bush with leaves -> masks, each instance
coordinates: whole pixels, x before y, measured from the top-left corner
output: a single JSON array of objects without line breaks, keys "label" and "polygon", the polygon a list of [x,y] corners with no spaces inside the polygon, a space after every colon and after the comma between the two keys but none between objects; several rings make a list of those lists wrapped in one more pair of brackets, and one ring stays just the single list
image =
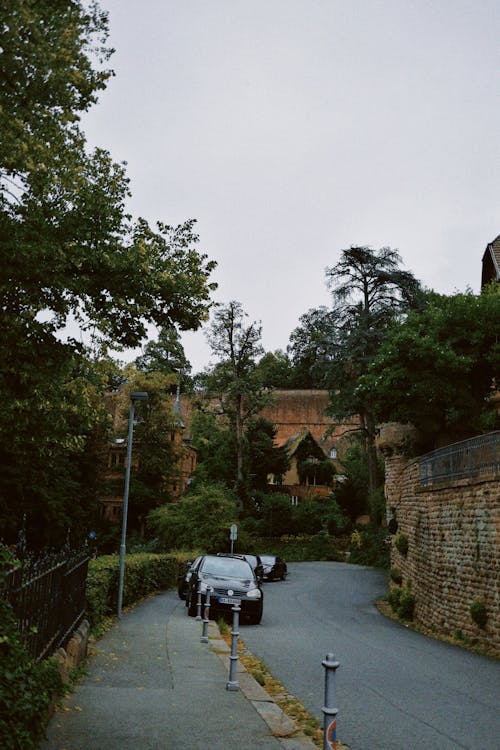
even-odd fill
[{"label": "bush with leaves", "polygon": [[408,538],[406,534],[400,532],[394,539],[394,545],[398,551],[402,556],[406,557],[409,547],[409,542]]},{"label": "bush with leaves", "polygon": [[488,617],[485,603],[479,599],[475,599],[471,604],[469,609],[472,620],[476,623],[479,627],[484,628],[486,625]]},{"label": "bush with leaves", "polygon": [[235,495],[222,485],[212,484],[196,485],[179,502],[166,504],[154,510],[149,514],[147,522],[149,528],[161,542],[166,550],[199,548],[208,552],[219,551],[227,548],[230,527],[237,519],[237,500]]},{"label": "bush with leaves", "polygon": [[401,618],[411,620],[413,617],[415,605],[415,597],[411,590],[410,585],[404,587],[396,586],[391,587],[387,599],[393,611]]},{"label": "bush with leaves", "polygon": [[387,535],[387,530],[384,528],[377,528],[369,527],[362,530],[357,530],[351,535],[350,556],[349,561],[356,564],[367,565],[383,568],[388,568],[390,561],[390,546],[386,543]]},{"label": "bush with leaves", "polygon": [[56,662],[49,660],[36,662],[31,659],[23,644],[12,609],[0,592],[0,668],[0,746],[5,750],[35,750],[43,737],[48,716],[49,708],[53,700],[62,694],[63,686]]},{"label": "bush with leaves", "polygon": [[[125,571],[123,597],[123,606],[129,606],[155,591],[172,588],[177,585],[177,577],[191,553],[176,553],[170,554],[158,554],[148,553],[128,554],[125,558]],[[98,630],[102,623],[116,613],[119,576],[119,555],[105,555],[89,561],[86,594],[86,612],[93,631]]]},{"label": "bush with leaves", "polygon": [[378,421],[412,422],[419,431],[419,451],[432,450],[446,435],[449,443],[499,427],[499,417],[488,401],[493,380],[498,377],[500,366],[500,348],[498,340],[500,325],[500,284],[492,284],[476,296],[470,290],[447,297],[431,291],[424,296],[425,305],[423,309],[411,312],[403,322],[399,322],[389,331],[368,371],[360,380],[359,392],[371,399]]},{"label": "bush with leaves", "polygon": [[354,442],[347,450],[342,461],[342,472],[343,480],[337,484],[334,493],[336,501],[345,513],[347,513],[353,522],[358,516],[368,512],[368,469],[366,453],[360,443]]}]

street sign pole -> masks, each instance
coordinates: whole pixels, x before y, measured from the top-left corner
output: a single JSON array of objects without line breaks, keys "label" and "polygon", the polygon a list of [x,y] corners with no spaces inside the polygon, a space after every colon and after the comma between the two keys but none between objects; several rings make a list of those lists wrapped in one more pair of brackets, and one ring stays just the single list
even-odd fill
[{"label": "street sign pole", "polygon": [[234,545],[234,541],[238,540],[237,539],[237,526],[236,524],[232,524],[230,528],[230,534],[231,550],[231,554],[233,554]]}]

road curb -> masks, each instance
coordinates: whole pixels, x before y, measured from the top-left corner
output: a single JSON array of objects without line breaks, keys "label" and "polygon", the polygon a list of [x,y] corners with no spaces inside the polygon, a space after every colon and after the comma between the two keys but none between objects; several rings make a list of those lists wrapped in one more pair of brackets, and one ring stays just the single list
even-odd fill
[{"label": "road curb", "polygon": [[[240,690],[267,724],[271,733],[281,745],[284,750],[317,750],[317,746],[307,737],[303,735],[295,722],[285,714],[272,697],[253,677],[246,669],[239,659],[238,662],[238,680]],[[230,648],[221,636],[219,628],[214,621],[210,621],[208,627],[208,636],[211,650],[221,659],[229,675],[229,661]]]}]

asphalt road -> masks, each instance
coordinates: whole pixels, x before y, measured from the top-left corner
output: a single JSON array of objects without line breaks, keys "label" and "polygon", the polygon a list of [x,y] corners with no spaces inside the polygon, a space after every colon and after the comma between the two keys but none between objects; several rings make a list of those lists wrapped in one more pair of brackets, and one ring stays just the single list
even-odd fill
[{"label": "asphalt road", "polygon": [[242,638],[250,650],[265,662],[274,676],[322,722],[322,708],[324,697],[324,670],[321,663],[327,653],[333,652],[341,664],[336,673],[337,736],[354,750],[456,750],[460,748],[479,750],[496,750],[500,745],[500,667],[498,662],[418,634],[382,616],[372,603],[386,592],[386,575],[378,570],[342,563],[290,563],[287,582],[264,583],[265,601],[262,625],[240,627]]}]

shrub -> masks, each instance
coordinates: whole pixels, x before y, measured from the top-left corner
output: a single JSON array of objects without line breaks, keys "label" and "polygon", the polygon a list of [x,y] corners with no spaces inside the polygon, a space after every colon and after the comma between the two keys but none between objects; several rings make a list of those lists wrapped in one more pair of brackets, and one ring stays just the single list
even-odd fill
[{"label": "shrub", "polygon": [[44,734],[49,708],[53,700],[62,694],[63,686],[56,663],[50,660],[35,662],[31,659],[23,644],[12,609],[5,600],[0,600],[0,744],[4,750],[33,750],[38,747]]},{"label": "shrub", "polygon": [[389,603],[393,611],[402,619],[412,619],[413,617],[415,604],[415,598],[409,586],[403,588],[398,586],[391,587],[391,588],[387,597]]},{"label": "shrub", "polygon": [[389,547],[386,543],[387,535],[387,530],[381,527],[375,528],[369,527],[363,531],[357,530],[351,535],[350,557],[349,561],[356,564],[367,565],[383,568],[389,568],[390,554]]},{"label": "shrub", "polygon": [[479,627],[484,628],[486,624],[488,617],[487,613],[486,606],[482,600],[476,599],[471,604],[469,609],[472,620],[476,623]]},{"label": "shrub", "polygon": [[150,512],[147,519],[148,526],[159,539],[167,551],[181,547],[188,549],[202,547],[208,552],[223,549],[227,544],[229,536],[229,528],[238,516],[236,495],[220,485],[196,483],[195,487],[186,494],[180,503],[168,503]]},{"label": "shrub", "polygon": [[397,613],[400,618],[409,620],[413,619],[414,610],[415,606],[415,598],[409,587],[403,588]]},{"label": "shrub", "polygon": [[309,549],[309,552],[313,560],[339,561],[344,558],[339,550],[336,544],[335,539],[324,532],[320,532],[311,538]]},{"label": "shrub", "polygon": [[409,543],[408,538],[404,533],[398,533],[394,539],[394,544],[399,553],[403,556],[407,555],[409,547]]},{"label": "shrub", "polygon": [[401,572],[398,568],[392,567],[390,570],[390,577],[393,582],[399,585],[402,583],[403,578]]}]

